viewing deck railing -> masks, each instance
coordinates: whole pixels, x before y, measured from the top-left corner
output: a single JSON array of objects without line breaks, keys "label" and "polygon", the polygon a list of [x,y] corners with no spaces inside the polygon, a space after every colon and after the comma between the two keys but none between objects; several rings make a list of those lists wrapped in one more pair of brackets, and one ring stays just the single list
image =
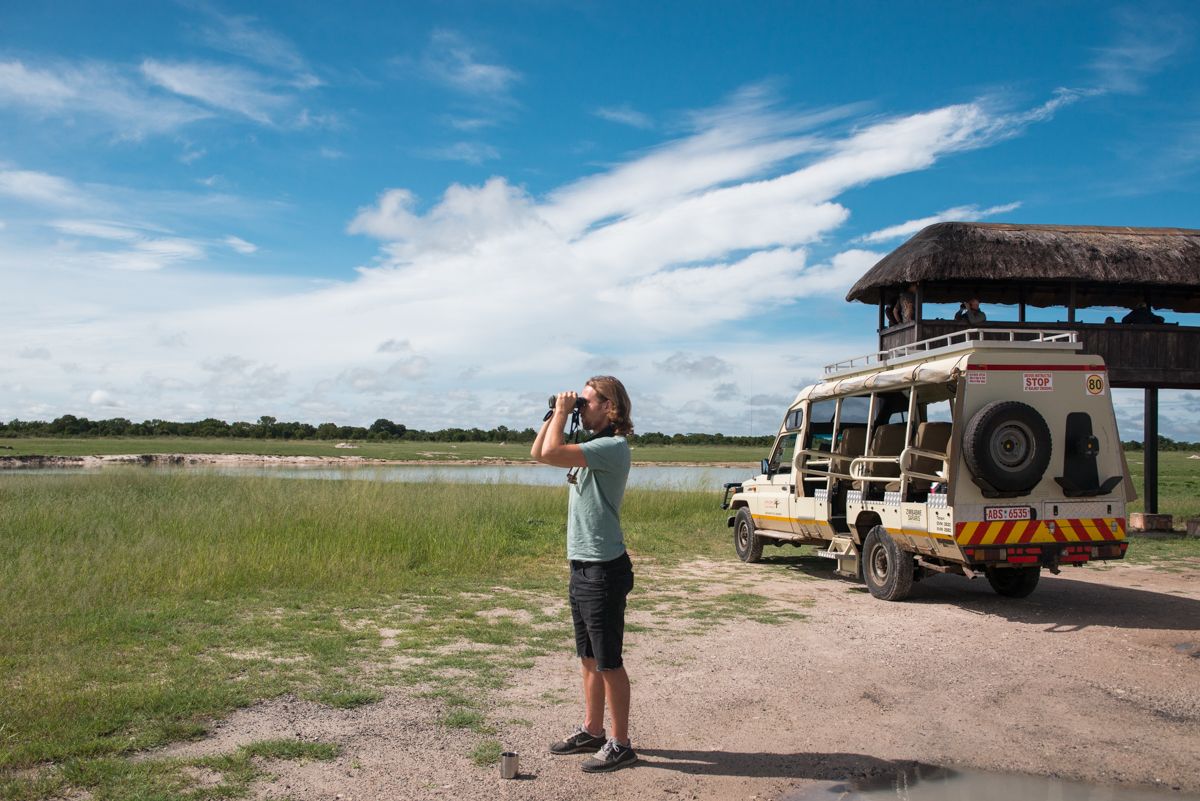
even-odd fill
[{"label": "viewing deck railing", "polygon": [[934,356],[974,347],[979,342],[1007,342],[1025,345],[1042,343],[1049,344],[1066,344],[1079,342],[1076,332],[1050,329],[1006,328],[971,328],[950,331],[915,342],[903,343],[890,348],[825,366],[824,373],[827,377],[850,371],[857,371],[877,366],[883,366],[915,355]]}]

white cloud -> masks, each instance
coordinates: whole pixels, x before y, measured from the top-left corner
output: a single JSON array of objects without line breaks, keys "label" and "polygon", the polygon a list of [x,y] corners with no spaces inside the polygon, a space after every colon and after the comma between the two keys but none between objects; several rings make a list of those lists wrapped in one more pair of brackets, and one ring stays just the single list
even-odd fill
[{"label": "white cloud", "polygon": [[131,77],[127,69],[103,63],[89,63],[82,66],[58,64],[42,68],[28,67],[18,60],[0,64],[0,103],[27,108],[41,115],[71,118],[74,114],[88,114],[105,119],[125,137],[138,139],[149,133],[162,133],[172,131],[197,120],[212,116],[212,112],[175,98],[155,96]]},{"label": "white cloud", "polygon": [[427,358],[420,356],[413,356],[407,359],[396,362],[387,370],[387,374],[413,380],[423,379],[429,374],[431,365]]},{"label": "white cloud", "polygon": [[24,359],[39,360],[49,361],[52,357],[50,351],[45,348],[25,347],[20,353],[20,358]]},{"label": "white cloud", "polygon": [[[822,364],[873,347],[873,326],[830,326],[830,314],[854,315],[836,296],[881,256],[872,250],[837,246],[836,234],[851,212],[840,200],[849,189],[934,165],[948,155],[1016,134],[1034,113],[996,114],[984,103],[963,104],[901,117],[846,121],[844,108],[806,116],[779,113],[750,91],[717,111],[695,115],[697,129],[600,172],[538,197],[498,175],[477,186],[454,185],[424,204],[409,188],[382,188],[376,202],[358,210],[346,230],[380,239],[379,254],[351,280],[297,290],[296,283],[253,284],[249,276],[172,269],[135,275],[109,272],[89,283],[66,271],[85,257],[63,244],[51,251],[56,304],[0,318],[0,334],[12,338],[39,331],[37,345],[86,365],[109,365],[104,390],[127,400],[160,391],[142,379],[147,374],[185,383],[169,395],[200,416],[325,415],[357,424],[383,416],[414,427],[533,425],[549,392],[580,384],[593,372],[617,372],[631,390],[639,429],[748,431],[748,377],[754,375],[754,395],[785,397],[796,375],[819,374]],[[190,240],[168,231],[101,219],[57,220],[57,231],[100,253],[141,254],[159,265],[204,257],[217,239]],[[46,383],[36,365],[0,353],[4,379],[39,386],[43,397],[11,402],[0,394],[0,412],[18,413],[75,390]],[[728,324],[755,319],[773,347],[747,347]],[[187,331],[186,351],[172,351],[144,332],[154,323],[156,332]],[[148,402],[128,415],[162,416],[163,408]],[[8,270],[34,291],[32,270]],[[818,243],[833,257],[816,259],[810,250]],[[690,397],[700,404],[681,411],[680,401]],[[12,253],[0,252],[0,265],[13,263]],[[775,321],[805,321],[795,330]]]},{"label": "white cloud", "polygon": [[315,86],[320,81],[311,74],[305,60],[294,43],[282,36],[259,25],[257,18],[246,16],[217,16],[218,27],[206,28],[203,33],[204,41],[211,47],[250,59],[264,65],[299,74],[296,80]]},{"label": "white cloud", "polygon": [[113,250],[92,241],[91,249],[62,254],[60,258],[77,264],[101,266],[113,269],[135,271],[150,271],[185,262],[200,260],[206,257],[204,246],[198,241],[180,237],[151,235],[143,228],[121,223],[105,221],[64,219],[52,221],[49,225],[67,235],[88,240],[102,240],[121,243],[126,247]]},{"label": "white cloud", "polygon": [[431,151],[431,155],[435,158],[444,160],[461,161],[472,164],[480,164],[485,160],[494,160],[500,157],[499,151],[489,145],[482,143],[459,142],[446,147]]},{"label": "white cloud", "polygon": [[9,170],[0,172],[0,193],[26,201],[48,205],[67,206],[76,206],[85,204],[84,197],[77,187],[69,181],[60,177],[34,171]]},{"label": "white cloud", "polygon": [[459,33],[449,30],[437,30],[432,34],[430,44],[421,63],[424,72],[435,80],[467,94],[484,95],[499,98],[506,96],[510,86],[521,78],[520,73],[503,65],[482,63],[475,59],[475,48],[468,44]]},{"label": "white cloud", "polygon": [[948,221],[976,221],[1015,210],[1021,206],[1020,202],[981,209],[975,205],[953,207],[924,218],[906,221],[859,237],[857,241],[868,243],[876,243],[909,236],[930,225]]},{"label": "white cloud", "polygon": [[692,377],[706,377],[715,376],[727,372],[731,369],[728,363],[715,356],[705,356],[692,360],[691,354],[680,351],[665,360],[654,365],[661,372]]},{"label": "white cloud", "polygon": [[377,348],[377,352],[382,353],[400,353],[413,350],[409,340],[400,340],[392,338],[380,343]]},{"label": "white cloud", "polygon": [[584,364],[586,368],[598,374],[611,374],[621,369],[622,365],[618,359],[606,356],[598,356],[590,359]]},{"label": "white cloud", "polygon": [[118,400],[108,391],[97,389],[90,394],[88,401],[90,405],[108,408],[120,408],[126,405]]},{"label": "white cloud", "polygon": [[199,63],[167,63],[147,58],[141,65],[141,72],[150,82],[176,94],[197,100],[213,108],[235,112],[263,125],[273,125],[272,115],[290,102],[290,98],[267,91],[262,77],[247,70],[227,65]]},{"label": "white cloud", "polygon": [[238,237],[230,235],[221,240],[221,241],[240,254],[247,255],[255,253],[258,249],[257,246]]},{"label": "white cloud", "polygon": [[210,375],[204,385],[204,391],[211,398],[219,400],[240,399],[252,399],[256,401],[283,396],[289,383],[289,375],[273,365],[262,364],[236,356],[227,356],[222,358],[205,360],[201,365],[201,369]]},{"label": "white cloud", "polygon": [[654,124],[652,119],[647,115],[634,109],[626,102],[619,107],[601,107],[594,112],[597,116],[610,121],[645,129],[652,128]]},{"label": "white cloud", "polygon": [[344,158],[346,154],[338,150],[326,147],[322,147],[319,152],[323,158],[334,159],[339,159]]},{"label": "white cloud", "polygon": [[734,400],[742,397],[742,392],[740,388],[736,383],[730,382],[716,384],[713,388],[712,397],[716,400],[722,402]]}]

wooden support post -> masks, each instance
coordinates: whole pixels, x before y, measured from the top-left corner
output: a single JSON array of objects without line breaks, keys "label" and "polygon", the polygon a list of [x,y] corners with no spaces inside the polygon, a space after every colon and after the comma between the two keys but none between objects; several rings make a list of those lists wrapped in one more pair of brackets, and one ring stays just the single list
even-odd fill
[{"label": "wooden support post", "polygon": [[921,324],[923,309],[923,286],[919,281],[916,286],[914,316],[915,324],[915,341],[919,341],[922,339]]},{"label": "wooden support post", "polygon": [[1019,322],[1023,323],[1026,322],[1026,303],[1025,299],[1026,295],[1024,284],[1019,287]]},{"label": "wooden support post", "polygon": [[1068,323],[1075,323],[1076,299],[1076,282],[1072,281],[1070,284],[1069,294],[1068,317]]},{"label": "wooden support post", "polygon": [[885,304],[883,294],[881,290],[878,308],[878,321],[877,330],[881,333],[885,326],[885,314],[884,310]]},{"label": "wooden support post", "polygon": [[1144,464],[1144,507],[1146,514],[1158,514],[1157,480],[1158,476],[1158,389],[1146,387],[1144,403],[1144,442],[1143,446]]}]

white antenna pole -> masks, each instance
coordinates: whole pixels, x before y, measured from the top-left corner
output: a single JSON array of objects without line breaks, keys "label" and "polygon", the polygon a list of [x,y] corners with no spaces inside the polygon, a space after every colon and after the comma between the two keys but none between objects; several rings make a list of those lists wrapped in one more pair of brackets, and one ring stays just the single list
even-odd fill
[{"label": "white antenna pole", "polygon": [[752,370],[750,381],[750,436],[753,437],[753,400],[754,396],[753,389],[753,372]]}]

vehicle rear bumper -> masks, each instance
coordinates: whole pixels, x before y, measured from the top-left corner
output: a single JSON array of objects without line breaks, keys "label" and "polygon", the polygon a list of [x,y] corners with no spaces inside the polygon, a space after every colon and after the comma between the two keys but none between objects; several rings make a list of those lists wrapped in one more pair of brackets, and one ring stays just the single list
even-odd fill
[{"label": "vehicle rear bumper", "polygon": [[963,551],[968,567],[983,566],[1018,567],[1049,566],[1064,564],[1081,564],[1091,561],[1102,561],[1122,559],[1128,546],[1125,541],[1098,541],[1090,542],[1021,544],[977,546],[964,546]]}]

